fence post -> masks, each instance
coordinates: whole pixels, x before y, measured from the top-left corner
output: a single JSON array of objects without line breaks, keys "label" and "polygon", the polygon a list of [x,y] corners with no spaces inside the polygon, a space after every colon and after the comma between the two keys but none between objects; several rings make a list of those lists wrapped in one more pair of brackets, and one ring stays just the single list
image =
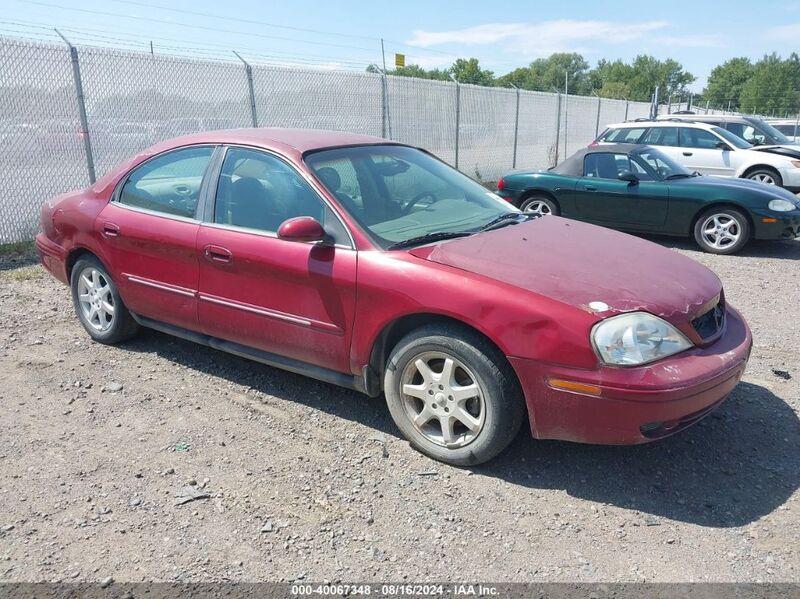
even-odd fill
[{"label": "fence post", "polygon": [[795,141],[798,141],[798,130],[800,123],[800,113],[797,114],[796,119],[794,130],[794,135]]},{"label": "fence post", "polygon": [[627,98],[623,98],[625,99],[625,114],[624,121],[627,121],[628,119],[629,107],[629,101]]},{"label": "fence post", "polygon": [[596,123],[595,140],[599,134],[599,124],[600,120],[601,104],[601,98],[598,94],[597,98],[598,100],[597,106]]},{"label": "fence post", "polygon": [[558,90],[556,91],[557,97],[556,126],[555,153],[554,166],[558,164],[559,153],[560,139],[561,110],[561,94]]},{"label": "fence post", "polygon": [[235,51],[233,52],[245,66],[246,79],[247,81],[250,106],[252,127],[257,128],[258,124],[256,105],[253,81],[252,68],[250,64],[246,61]]},{"label": "fence post", "polygon": [[87,166],[87,170],[90,183],[94,184],[96,180],[95,168],[89,130],[81,75],[78,54],[77,50],[58,29],[54,29],[69,48],[72,66],[73,76],[79,110],[79,114],[81,129],[81,136],[83,140]]},{"label": "fence post", "polygon": [[450,73],[450,78],[456,83],[456,102],[455,125],[455,168],[458,169],[459,165],[459,141],[460,119],[460,85],[457,79]]},{"label": "fence post", "polygon": [[513,84],[509,84],[514,88],[516,92],[515,120],[514,127],[513,157],[512,160],[512,169],[516,168],[517,159],[518,143],[518,132],[519,118],[520,96],[520,89]]}]

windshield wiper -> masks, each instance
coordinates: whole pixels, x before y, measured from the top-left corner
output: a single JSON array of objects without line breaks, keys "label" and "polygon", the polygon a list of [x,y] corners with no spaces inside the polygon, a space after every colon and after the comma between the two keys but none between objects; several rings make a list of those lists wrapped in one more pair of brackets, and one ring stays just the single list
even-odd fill
[{"label": "windshield wiper", "polygon": [[523,221],[517,220],[521,217],[526,220],[533,215],[516,212],[508,212],[500,215],[477,229],[475,231],[487,231],[496,229],[507,225],[518,224]]},{"label": "windshield wiper", "polygon": [[388,250],[399,249],[427,243],[437,241],[462,237],[472,235],[475,231],[440,231],[438,232],[433,232],[394,243],[387,247]]},{"label": "windshield wiper", "polygon": [[669,175],[664,179],[667,180],[671,180],[677,178],[690,178],[695,176],[695,174],[681,173],[674,173]]}]

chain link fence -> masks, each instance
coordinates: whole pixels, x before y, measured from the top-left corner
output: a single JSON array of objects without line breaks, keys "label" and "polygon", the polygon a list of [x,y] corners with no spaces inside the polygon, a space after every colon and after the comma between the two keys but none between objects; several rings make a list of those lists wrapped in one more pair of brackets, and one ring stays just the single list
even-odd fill
[{"label": "chain link fence", "polygon": [[606,124],[649,115],[650,104],[537,92],[353,72],[288,68],[251,64],[243,60],[219,61],[83,46],[57,45],[0,36],[0,135],[5,149],[0,155],[0,244],[30,239],[37,230],[40,204],[54,195],[89,185],[93,172],[98,178],[121,161],[160,140],[198,131],[242,127],[291,127],[339,130],[379,136],[427,149],[472,177],[485,182],[494,181],[513,168],[545,168],[591,142]]}]

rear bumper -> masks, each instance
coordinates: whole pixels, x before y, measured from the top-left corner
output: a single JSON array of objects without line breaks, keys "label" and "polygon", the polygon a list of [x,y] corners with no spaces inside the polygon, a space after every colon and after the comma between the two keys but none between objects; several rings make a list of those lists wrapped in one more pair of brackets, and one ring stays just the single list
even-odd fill
[{"label": "rear bumper", "polygon": [[64,283],[68,283],[68,278],[66,264],[66,251],[60,246],[46,237],[44,234],[40,233],[36,237],[35,241],[37,250],[42,264],[51,274]]},{"label": "rear bumper", "polygon": [[[532,433],[535,437],[601,444],[635,444],[647,442],[670,435],[695,423],[721,403],[737,385],[744,371],[752,344],[750,331],[738,312],[729,307],[724,333],[716,342],[704,348],[697,347],[670,358],[643,367],[623,368],[601,367],[592,371],[570,369],[518,358],[509,358],[519,377],[525,393]],[[548,384],[550,377],[599,386],[599,396],[554,389]]]}]

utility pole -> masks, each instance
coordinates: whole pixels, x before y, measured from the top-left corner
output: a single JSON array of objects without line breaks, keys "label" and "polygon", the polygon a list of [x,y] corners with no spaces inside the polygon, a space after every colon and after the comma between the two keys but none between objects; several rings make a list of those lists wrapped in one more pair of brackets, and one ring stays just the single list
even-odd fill
[{"label": "utility pole", "polygon": [[88,177],[91,184],[95,184],[96,178],[92,147],[90,138],[86,108],[85,97],[83,89],[78,53],[76,48],[58,29],[54,29],[68,47],[72,64],[73,78],[78,106],[80,123],[81,127],[80,136],[83,140],[87,170]]},{"label": "utility pole", "polygon": [[568,130],[568,104],[569,100],[568,91],[568,71],[565,71],[565,81],[564,104],[564,156],[567,157]]},{"label": "utility pole", "polygon": [[516,95],[515,116],[514,133],[513,152],[512,165],[512,169],[516,168],[517,159],[518,141],[519,116],[520,98],[520,91],[518,87],[512,83],[511,86],[515,89]]}]

